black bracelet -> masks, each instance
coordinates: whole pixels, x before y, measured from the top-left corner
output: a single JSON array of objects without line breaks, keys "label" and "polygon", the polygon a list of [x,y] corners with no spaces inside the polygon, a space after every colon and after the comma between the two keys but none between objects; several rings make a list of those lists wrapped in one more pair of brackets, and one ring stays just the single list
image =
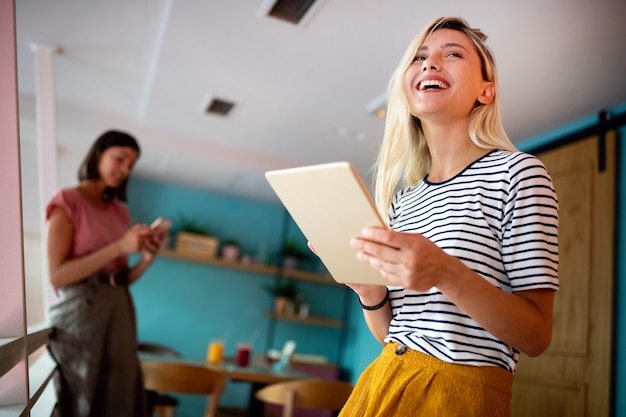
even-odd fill
[{"label": "black bracelet", "polygon": [[358,298],[357,296],[359,303],[364,310],[372,311],[377,310],[383,307],[389,300],[389,291],[387,288],[386,294],[383,300],[379,303],[373,306],[367,306],[362,303],[359,296]]}]

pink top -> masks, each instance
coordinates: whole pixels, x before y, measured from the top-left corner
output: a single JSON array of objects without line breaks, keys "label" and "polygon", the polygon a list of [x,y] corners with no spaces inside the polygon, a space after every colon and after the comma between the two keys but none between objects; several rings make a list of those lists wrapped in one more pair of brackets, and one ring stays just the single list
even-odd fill
[{"label": "pink top", "polygon": [[[71,251],[71,258],[78,258],[91,253],[121,238],[129,228],[131,220],[127,207],[124,203],[114,200],[104,208],[97,207],[84,195],[76,188],[66,188],[59,191],[51,200],[46,209],[46,220],[50,216],[52,209],[56,206],[62,207],[66,212],[74,227],[73,245]],[[115,272],[128,266],[128,256],[120,256],[103,269],[107,272]]]}]

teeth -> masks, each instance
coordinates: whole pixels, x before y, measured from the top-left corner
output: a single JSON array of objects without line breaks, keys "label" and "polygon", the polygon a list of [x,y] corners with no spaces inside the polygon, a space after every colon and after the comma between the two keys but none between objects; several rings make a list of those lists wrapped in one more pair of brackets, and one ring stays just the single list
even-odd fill
[{"label": "teeth", "polygon": [[449,87],[446,84],[441,81],[437,80],[425,80],[420,83],[419,88],[421,90],[425,90],[430,88],[434,88],[445,89]]}]

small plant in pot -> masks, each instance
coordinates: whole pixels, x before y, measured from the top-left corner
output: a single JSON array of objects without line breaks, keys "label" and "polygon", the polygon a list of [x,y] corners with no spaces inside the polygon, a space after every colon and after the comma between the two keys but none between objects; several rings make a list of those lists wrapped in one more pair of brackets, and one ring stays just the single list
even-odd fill
[{"label": "small plant in pot", "polygon": [[231,239],[224,241],[222,248],[222,258],[226,260],[233,261],[237,261],[239,257],[239,251],[240,253],[239,245],[237,241]]},{"label": "small plant in pot", "polygon": [[287,269],[297,269],[299,262],[306,259],[308,256],[306,252],[302,251],[294,241],[291,240],[286,242],[281,251],[282,266]]},{"label": "small plant in pot", "polygon": [[176,230],[176,232],[180,232],[198,235],[205,236],[210,236],[210,233],[207,227],[199,222],[193,219],[189,218],[182,214],[179,214],[178,218],[178,222],[179,226]]},{"label": "small plant in pot", "polygon": [[285,314],[289,303],[294,303],[299,291],[298,287],[294,281],[289,279],[282,280],[277,280],[274,284],[264,286],[268,293],[274,297],[274,305],[275,313],[280,316]]}]

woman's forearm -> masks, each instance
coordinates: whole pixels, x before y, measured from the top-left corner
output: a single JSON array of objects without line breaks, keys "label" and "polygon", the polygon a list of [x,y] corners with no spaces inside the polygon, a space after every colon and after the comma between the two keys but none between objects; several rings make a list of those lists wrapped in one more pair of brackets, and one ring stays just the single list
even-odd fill
[{"label": "woman's forearm", "polygon": [[388,334],[390,322],[392,318],[391,303],[389,299],[388,292],[387,292],[382,295],[374,295],[370,293],[366,296],[359,296],[359,300],[363,308],[363,312],[366,323],[372,334],[381,344],[384,344],[384,339]]},{"label": "woman's forearm", "polygon": [[543,352],[550,344],[552,332],[552,319],[554,290],[532,290],[511,294],[495,287],[466,267],[460,260],[456,260],[457,266],[453,279],[447,280],[439,288],[452,302],[464,311],[484,328],[502,341],[531,356],[536,356]]},{"label": "woman's forearm", "polygon": [[388,306],[376,311],[371,311],[363,310],[365,320],[371,333],[381,344],[385,344],[384,339],[388,334],[390,322],[392,317],[391,312],[391,308]]},{"label": "woman's forearm", "polygon": [[77,258],[66,260],[57,266],[49,265],[50,281],[52,285],[55,289],[78,282],[90,275],[98,271],[115,259],[123,254],[118,243],[114,242],[90,254]]},{"label": "woman's forearm", "polygon": [[141,257],[143,258],[129,270],[129,284],[135,283],[152,264],[154,260],[154,257],[150,257],[148,260],[146,257]]}]

